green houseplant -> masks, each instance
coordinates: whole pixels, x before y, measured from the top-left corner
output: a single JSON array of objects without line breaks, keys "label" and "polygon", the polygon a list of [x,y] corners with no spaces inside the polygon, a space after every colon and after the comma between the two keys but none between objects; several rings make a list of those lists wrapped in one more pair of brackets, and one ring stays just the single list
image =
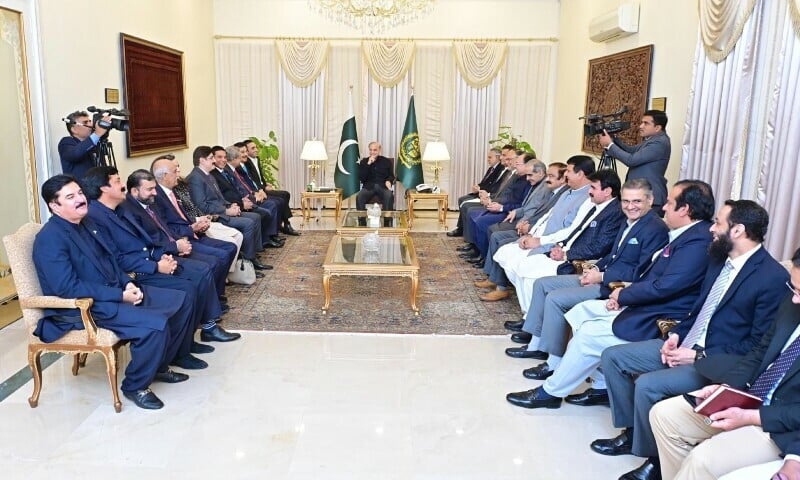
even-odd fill
[{"label": "green houseplant", "polygon": [[270,184],[275,188],[280,187],[275,174],[278,170],[277,163],[280,153],[277,143],[277,138],[274,131],[268,132],[268,139],[260,139],[256,137],[249,137],[256,144],[258,152],[259,166],[265,181]]},{"label": "green houseplant", "polygon": [[499,126],[498,138],[490,140],[489,143],[490,147],[499,149],[508,144],[513,145],[516,149],[520,149],[531,154],[536,155],[534,148],[527,142],[521,139],[520,136],[514,135],[510,126]]}]

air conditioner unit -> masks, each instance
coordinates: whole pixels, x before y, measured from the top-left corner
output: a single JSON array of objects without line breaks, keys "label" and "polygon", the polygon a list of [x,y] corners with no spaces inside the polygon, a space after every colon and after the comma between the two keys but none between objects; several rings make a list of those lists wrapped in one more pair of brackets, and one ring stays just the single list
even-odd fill
[{"label": "air conditioner unit", "polygon": [[589,25],[589,35],[591,40],[598,43],[611,41],[638,32],[639,16],[639,3],[631,2],[620,5],[617,9],[592,19]]}]

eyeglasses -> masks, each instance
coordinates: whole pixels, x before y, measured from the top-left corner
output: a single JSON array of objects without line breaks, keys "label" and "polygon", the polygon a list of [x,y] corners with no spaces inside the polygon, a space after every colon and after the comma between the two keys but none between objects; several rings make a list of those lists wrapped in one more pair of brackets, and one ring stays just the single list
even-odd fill
[{"label": "eyeglasses", "polygon": [[788,281],[787,280],[786,285],[791,292],[792,292],[793,296],[797,296],[800,297],[800,290],[799,290],[792,285],[790,281]]}]

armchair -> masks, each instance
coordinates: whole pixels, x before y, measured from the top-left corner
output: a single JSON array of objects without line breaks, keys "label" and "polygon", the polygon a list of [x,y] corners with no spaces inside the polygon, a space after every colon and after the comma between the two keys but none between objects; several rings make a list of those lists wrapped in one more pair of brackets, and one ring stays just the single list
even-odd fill
[{"label": "armchair", "polygon": [[[118,357],[118,349],[128,341],[122,341],[111,331],[97,327],[90,311],[93,302],[92,298],[74,298],[70,299],[43,295],[32,259],[33,240],[43,225],[28,222],[15,232],[3,238],[13,275],[25,324],[29,332],[28,345],[28,361],[34,381],[34,390],[28,402],[32,408],[37,407],[42,385],[42,373],[40,357],[43,352],[57,352],[74,355],[72,370],[73,375],[77,375],[80,367],[85,366],[88,353],[101,353],[105,359],[108,378],[111,387],[115,411],[119,413],[122,407],[117,387]],[[43,342],[32,334],[42,316],[44,308],[79,308],[84,330],[73,330],[51,344]]]}]

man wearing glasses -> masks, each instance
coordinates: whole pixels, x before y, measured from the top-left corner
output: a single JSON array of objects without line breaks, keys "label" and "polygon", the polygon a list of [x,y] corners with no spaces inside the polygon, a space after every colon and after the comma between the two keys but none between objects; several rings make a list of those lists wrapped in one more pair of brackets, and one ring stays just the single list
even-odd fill
[{"label": "man wearing glasses", "polygon": [[[64,118],[69,135],[61,139],[58,145],[58,149],[63,173],[72,175],[76,178],[82,178],[90,168],[97,166],[97,152],[96,147],[101,137],[107,133],[107,129],[100,126],[99,122],[94,125],[88,113],[84,111],[75,111]],[[104,116],[103,120],[110,121],[110,116]]]}]

